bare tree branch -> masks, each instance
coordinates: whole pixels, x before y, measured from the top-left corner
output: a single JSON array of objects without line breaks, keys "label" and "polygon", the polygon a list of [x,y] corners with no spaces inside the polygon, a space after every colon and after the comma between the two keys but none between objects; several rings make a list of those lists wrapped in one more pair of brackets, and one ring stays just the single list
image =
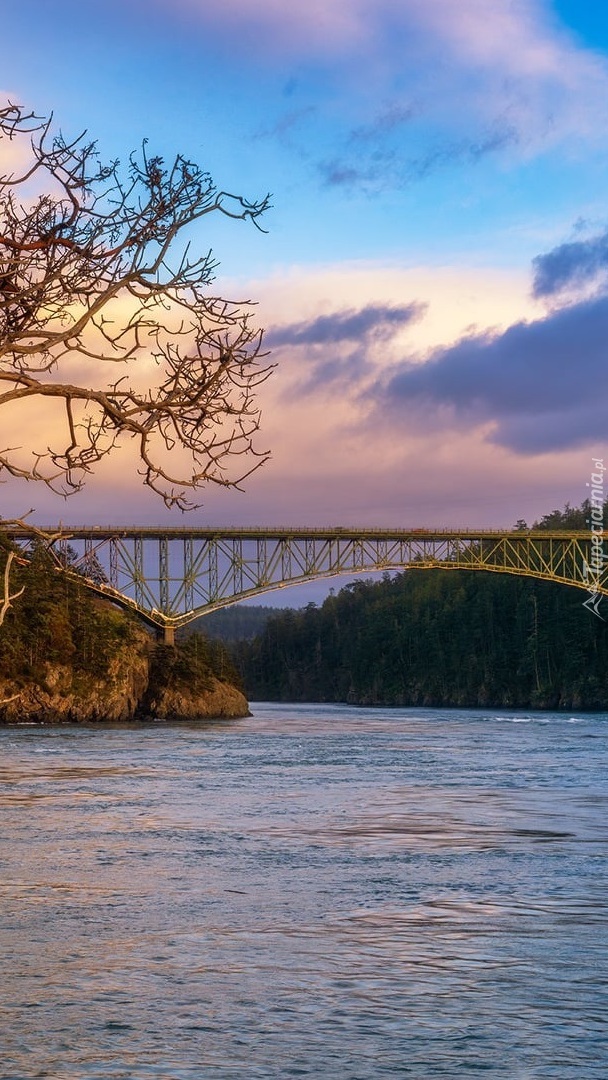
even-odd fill
[{"label": "bare tree branch", "polygon": [[[262,349],[262,332],[253,325],[250,301],[233,302],[209,293],[216,265],[211,252],[191,258],[188,243],[176,252],[176,243],[193,223],[212,213],[256,223],[270,204],[267,196],[256,203],[217,189],[208,173],[179,155],[170,166],[148,154],[146,142],[122,172],[118,163],[101,164],[95,145],[81,136],[70,142],[52,131],[51,119],[40,119],[11,103],[0,110],[0,156],[3,140],[21,140],[29,158],[19,175],[0,175],[0,406],[54,400],[64,405],[45,444],[26,448],[0,447],[0,473],[42,482],[64,495],[80,489],[96,464],[127,438],[137,443],[142,480],[170,506],[190,507],[190,495],[208,483],[235,487],[268,457],[253,445],[261,420],[254,393],[271,371]],[[90,368],[90,378],[75,382],[65,375]],[[29,197],[35,181],[40,193]]]},{"label": "bare tree branch", "polygon": [[16,557],[15,552],[11,551],[8,554],[4,572],[4,596],[0,608],[0,626],[2,626],[7,612],[12,605],[12,601],[20,597],[25,592],[25,585],[17,592],[11,595],[10,590],[10,578],[11,566]]}]

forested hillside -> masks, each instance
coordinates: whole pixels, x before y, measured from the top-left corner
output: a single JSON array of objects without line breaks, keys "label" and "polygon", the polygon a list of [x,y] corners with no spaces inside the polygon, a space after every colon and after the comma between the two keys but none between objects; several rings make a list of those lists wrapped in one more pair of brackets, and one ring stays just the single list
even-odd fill
[{"label": "forested hillside", "polygon": [[[264,632],[254,642],[241,644],[237,656],[248,696],[255,700],[345,701],[364,704],[573,708],[608,709],[608,625],[583,607],[584,591],[534,579],[493,573],[416,569],[376,583],[357,579],[318,608],[314,604],[299,612],[289,611],[271,617]],[[577,509],[566,507],[534,523],[535,529],[588,528],[589,504]],[[608,616],[608,599],[602,603]],[[522,520],[516,528],[528,528]]]},{"label": "forested hillside", "polygon": [[582,607],[583,591],[533,579],[479,572],[429,570],[406,572],[377,584],[358,580],[326,600],[320,609],[311,604],[301,612],[288,611],[269,620],[265,632],[251,643],[241,645],[237,658],[250,700],[346,701],[367,704],[573,708],[608,708],[608,636],[606,624]]},{"label": "forested hillside", "polygon": [[[18,683],[43,679],[45,665],[52,663],[71,666],[75,671],[103,676],[115,654],[126,645],[134,644],[141,634],[140,624],[131,616],[108,603],[101,602],[85,587],[58,572],[43,546],[38,546],[28,565],[21,558],[10,567],[10,594],[23,591],[6,611],[0,633],[0,675],[9,676]],[[11,544],[0,533],[0,574],[4,571]]]},{"label": "forested hillside", "polygon": [[[36,548],[28,564],[0,532],[0,578],[4,578],[10,551],[14,552],[5,583],[5,598],[0,613],[0,723],[34,720],[42,722],[86,722],[94,720],[173,715],[247,715],[247,703],[238,690],[238,676],[223,644],[193,635],[173,649],[158,648],[153,637],[135,616],[96,596],[80,582],[59,572],[43,546]],[[15,598],[7,607],[8,594]]]}]

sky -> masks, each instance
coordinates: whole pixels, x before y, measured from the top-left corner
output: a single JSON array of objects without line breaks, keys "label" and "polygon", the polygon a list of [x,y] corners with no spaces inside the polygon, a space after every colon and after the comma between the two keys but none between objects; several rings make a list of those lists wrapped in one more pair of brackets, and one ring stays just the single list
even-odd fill
[{"label": "sky", "polygon": [[[219,265],[212,291],[253,302],[276,368],[259,395],[263,415],[258,447],[272,455],[239,492],[208,488],[188,525],[510,526],[584,499],[594,459],[608,456],[608,8],[594,0],[225,0],[220,5],[198,0],[2,0],[1,95],[54,119],[66,136],[87,129],[105,159],[125,158],[147,138],[150,151],[170,159],[179,152],[210,171],[219,187],[255,199],[273,195],[262,233],[247,222],[204,219],[189,236],[194,250],[212,249]],[[83,492],[65,501],[36,484],[9,481],[0,489],[3,517],[34,509],[38,523],[187,523],[141,486],[128,444],[100,467]],[[38,420],[33,413],[23,437],[33,436]]]}]

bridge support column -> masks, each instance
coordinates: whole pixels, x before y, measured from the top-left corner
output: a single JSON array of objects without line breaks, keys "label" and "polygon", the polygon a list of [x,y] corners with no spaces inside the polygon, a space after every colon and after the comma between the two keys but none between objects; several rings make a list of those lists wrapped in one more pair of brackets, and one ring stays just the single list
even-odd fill
[{"label": "bridge support column", "polygon": [[175,627],[172,625],[165,624],[161,631],[162,635],[162,643],[166,646],[175,646]]}]

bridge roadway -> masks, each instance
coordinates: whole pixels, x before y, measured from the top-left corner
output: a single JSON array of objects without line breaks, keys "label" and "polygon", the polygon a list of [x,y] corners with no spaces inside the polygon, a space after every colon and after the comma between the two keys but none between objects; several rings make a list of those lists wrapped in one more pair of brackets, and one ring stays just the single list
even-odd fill
[{"label": "bridge roadway", "polygon": [[[479,570],[530,576],[577,587],[594,596],[608,595],[608,573],[597,569],[599,539],[592,543],[591,532],[478,530],[466,529],[385,529],[341,527],[313,528],[278,527],[206,528],[154,526],[51,526],[31,527],[19,525],[2,527],[25,550],[42,541],[53,555],[59,569],[86,582],[91,589],[135,612],[164,634],[165,641],[173,642],[175,629],[210,611],[283,587],[338,575],[355,575],[363,572],[429,568]],[[600,555],[605,550],[608,531],[601,536]]]}]

